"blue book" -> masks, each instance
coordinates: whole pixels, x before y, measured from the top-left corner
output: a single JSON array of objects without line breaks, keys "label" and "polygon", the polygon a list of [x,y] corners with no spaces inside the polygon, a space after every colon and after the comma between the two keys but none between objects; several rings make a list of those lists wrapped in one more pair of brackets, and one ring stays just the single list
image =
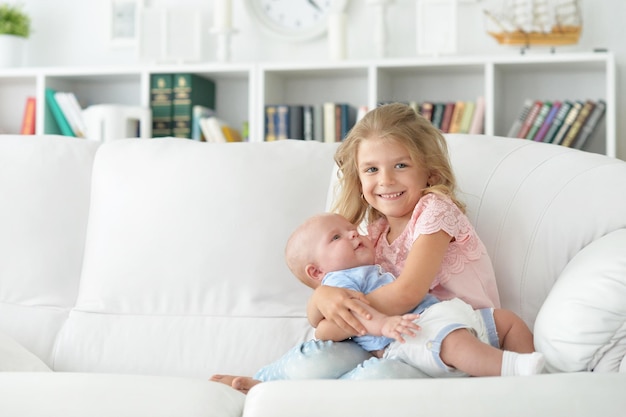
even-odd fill
[{"label": "blue book", "polygon": [[76,136],[59,105],[55,97],[56,91],[50,88],[46,88],[45,92],[46,104],[47,104],[46,109],[49,110],[52,117],[51,121],[46,120],[45,128],[46,126],[45,133],[60,134],[67,136],[76,137]]}]

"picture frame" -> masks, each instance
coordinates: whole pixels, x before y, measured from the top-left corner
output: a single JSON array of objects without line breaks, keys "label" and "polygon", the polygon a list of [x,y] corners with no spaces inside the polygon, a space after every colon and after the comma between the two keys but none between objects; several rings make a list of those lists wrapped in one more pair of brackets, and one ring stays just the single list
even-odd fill
[{"label": "picture frame", "polygon": [[107,22],[108,28],[108,33],[109,45],[113,48],[136,47],[138,43],[138,35],[141,11],[143,8],[143,0],[109,0],[109,9]]},{"label": "picture frame", "polygon": [[138,34],[138,57],[142,62],[159,63],[169,63],[200,62],[202,54],[202,16],[195,9],[187,8],[145,7],[141,13]]},{"label": "picture frame", "polygon": [[458,4],[459,0],[416,0],[417,51],[418,55],[431,55],[436,56],[446,54],[456,54],[457,48]]}]

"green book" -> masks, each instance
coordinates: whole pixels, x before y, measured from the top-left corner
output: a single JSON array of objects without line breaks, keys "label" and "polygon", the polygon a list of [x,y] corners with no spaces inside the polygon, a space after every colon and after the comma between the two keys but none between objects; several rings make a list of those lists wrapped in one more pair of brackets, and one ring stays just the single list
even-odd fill
[{"label": "green book", "polygon": [[151,74],[150,89],[150,106],[152,113],[152,137],[164,137],[172,135],[172,118],[173,76],[170,74]]},{"label": "green book", "polygon": [[191,138],[192,131],[193,111],[193,107],[199,105],[215,111],[215,103],[216,87],[214,81],[195,74],[185,73],[179,73],[173,75],[173,123],[172,132],[173,136],[183,138]]},{"label": "green book", "polygon": [[55,95],[56,91],[50,88],[45,88],[46,108],[46,119],[44,125],[46,134],[60,134],[62,135],[76,137],[60,106],[56,100]]}]

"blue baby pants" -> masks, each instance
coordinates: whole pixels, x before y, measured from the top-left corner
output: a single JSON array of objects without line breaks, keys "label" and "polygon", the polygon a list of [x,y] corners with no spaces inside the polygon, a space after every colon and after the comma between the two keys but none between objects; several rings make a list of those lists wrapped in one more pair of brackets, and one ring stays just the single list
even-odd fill
[{"label": "blue baby pants", "polygon": [[254,375],[254,379],[261,381],[307,379],[397,379],[426,377],[421,371],[399,360],[387,359],[378,359],[351,341],[338,342],[315,340],[310,340],[293,348],[276,361],[262,368]]}]

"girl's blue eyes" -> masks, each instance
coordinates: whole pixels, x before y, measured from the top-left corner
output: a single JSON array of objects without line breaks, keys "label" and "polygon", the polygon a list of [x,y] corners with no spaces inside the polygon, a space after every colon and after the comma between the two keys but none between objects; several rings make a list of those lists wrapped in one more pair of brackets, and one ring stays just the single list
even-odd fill
[{"label": "girl's blue eyes", "polygon": [[340,235],[338,234],[337,234],[333,236],[332,239],[332,240],[336,240],[340,239]]},{"label": "girl's blue eyes", "polygon": [[[404,163],[399,163],[395,165],[394,164],[394,168],[399,168],[399,169],[408,167],[408,164]],[[373,173],[378,171],[378,168],[372,167],[368,168],[367,168],[365,172],[368,173]]]}]

